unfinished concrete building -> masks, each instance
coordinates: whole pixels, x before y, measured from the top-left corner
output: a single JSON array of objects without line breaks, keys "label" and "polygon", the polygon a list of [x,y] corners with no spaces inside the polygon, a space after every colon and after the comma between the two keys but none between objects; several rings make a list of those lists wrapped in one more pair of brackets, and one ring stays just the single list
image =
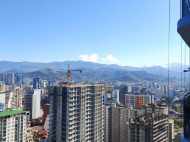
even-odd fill
[{"label": "unfinished concrete building", "polygon": [[102,117],[102,105],[104,90],[102,85],[98,84],[86,84],[66,85],[62,85],[56,86],[51,86],[49,89],[50,104],[49,125],[49,136],[48,141],[53,142],[82,142],[86,141],[95,142],[99,142],[103,140]]}]

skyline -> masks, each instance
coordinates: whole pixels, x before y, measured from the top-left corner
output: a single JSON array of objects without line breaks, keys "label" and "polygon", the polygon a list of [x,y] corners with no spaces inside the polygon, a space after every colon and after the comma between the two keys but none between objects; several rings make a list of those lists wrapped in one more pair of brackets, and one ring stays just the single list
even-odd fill
[{"label": "skyline", "polygon": [[[57,61],[61,62],[66,60],[75,61],[79,60],[86,61],[90,61],[105,64],[116,64],[124,66],[128,65],[133,66],[141,66],[154,64],[157,65],[167,64],[168,19],[168,2],[156,0],[157,1],[132,1],[128,2],[124,0],[117,1],[87,1],[83,0],[79,1],[52,1],[48,0],[36,1],[15,1],[11,0],[8,4],[6,1],[0,1],[0,16],[2,23],[0,23],[0,32],[1,52],[6,54],[1,54],[0,60],[12,61],[47,62],[52,62]],[[171,1],[171,22],[170,63],[181,62],[181,39],[177,32],[177,22],[180,18],[179,13],[179,8],[180,6],[178,1]],[[183,52],[184,50],[184,43],[183,45]]]}]

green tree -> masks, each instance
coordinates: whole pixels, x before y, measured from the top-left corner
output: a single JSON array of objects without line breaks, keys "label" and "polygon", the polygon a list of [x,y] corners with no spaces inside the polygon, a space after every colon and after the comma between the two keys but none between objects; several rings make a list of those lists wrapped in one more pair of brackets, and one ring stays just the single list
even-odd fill
[{"label": "green tree", "polygon": [[182,134],[178,133],[180,134],[177,134],[173,140],[173,142],[180,142],[180,135]]},{"label": "green tree", "polygon": [[162,97],[167,97],[167,95],[165,94],[163,94]]},{"label": "green tree", "polygon": [[180,108],[181,107],[177,106],[172,107],[176,110],[174,111],[180,112]]}]

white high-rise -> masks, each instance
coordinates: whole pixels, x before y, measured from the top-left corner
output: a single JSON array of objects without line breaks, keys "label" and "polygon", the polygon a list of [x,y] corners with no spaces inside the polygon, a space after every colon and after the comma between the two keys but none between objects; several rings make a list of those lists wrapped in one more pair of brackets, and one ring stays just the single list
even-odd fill
[{"label": "white high-rise", "polygon": [[34,93],[32,97],[32,119],[38,118],[41,117],[40,103],[41,99],[41,89],[36,89],[35,88]]},{"label": "white high-rise", "polygon": [[5,92],[0,91],[0,112],[4,110],[5,106]]},{"label": "white high-rise", "polygon": [[41,97],[41,91],[42,93],[41,89],[39,89],[27,88],[26,90],[25,88],[24,100],[23,98],[24,104],[24,110],[29,111],[30,111],[30,118],[33,119],[40,117],[41,117],[42,113],[41,115],[40,105]]},{"label": "white high-rise", "polygon": [[115,98],[118,103],[119,101],[119,89],[115,89],[113,90],[112,91],[112,98]]}]

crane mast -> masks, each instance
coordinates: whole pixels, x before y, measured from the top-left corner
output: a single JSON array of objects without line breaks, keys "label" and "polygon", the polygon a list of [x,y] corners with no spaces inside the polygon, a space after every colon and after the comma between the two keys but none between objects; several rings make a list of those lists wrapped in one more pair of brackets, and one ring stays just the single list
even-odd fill
[{"label": "crane mast", "polygon": [[78,72],[82,73],[82,70],[70,70],[70,67],[68,63],[68,71],[67,75],[68,81],[68,85],[70,85],[71,72],[72,71],[80,71]]}]

